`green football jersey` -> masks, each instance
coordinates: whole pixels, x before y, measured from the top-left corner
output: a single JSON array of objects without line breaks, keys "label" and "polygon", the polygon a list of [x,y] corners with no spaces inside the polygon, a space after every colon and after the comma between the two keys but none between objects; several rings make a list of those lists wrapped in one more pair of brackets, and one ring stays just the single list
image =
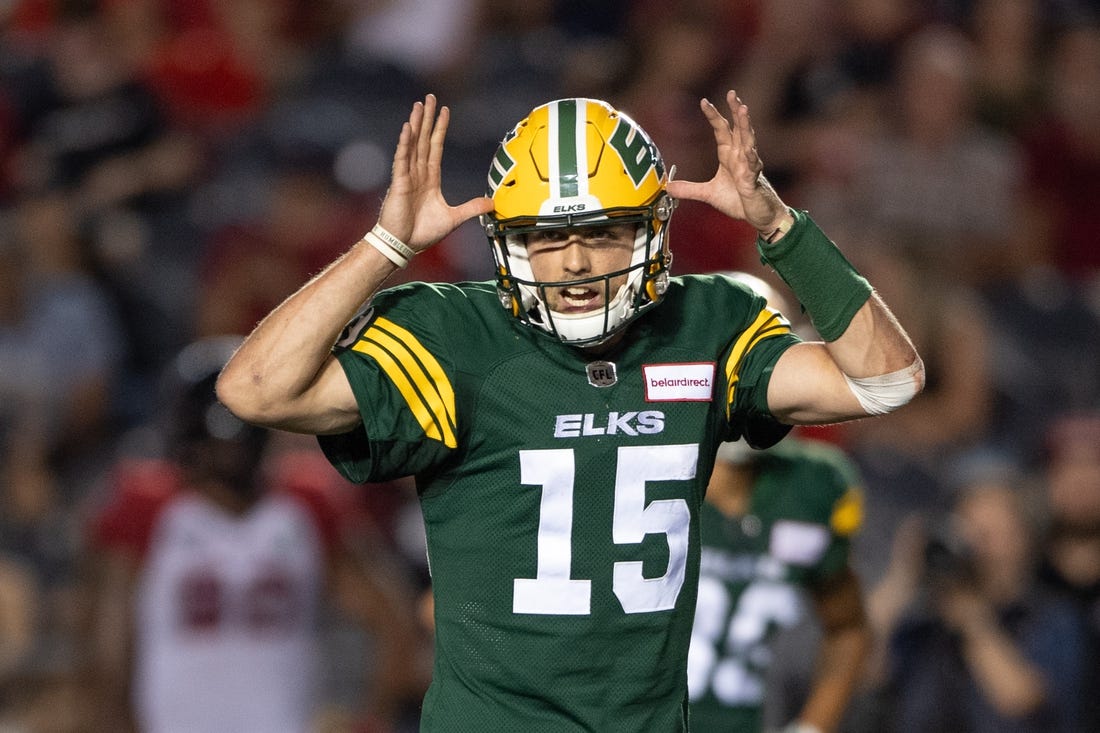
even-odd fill
[{"label": "green football jersey", "polygon": [[686,731],[687,699],[686,665],[699,569],[699,510],[719,443],[745,433],[755,445],[773,444],[790,429],[773,420],[765,407],[768,378],[778,357],[797,340],[784,319],[748,288],[720,275],[674,277],[662,303],[632,325],[618,350],[596,357],[517,322],[502,308],[493,283],[409,284],[378,293],[363,316],[351,325],[335,349],[360,405],[363,424],[350,434],[320,438],[332,463],[352,481],[378,481],[414,473],[425,523],[435,604],[436,646],[433,679],[422,709],[421,730],[525,733],[582,731],[646,733]]},{"label": "green football jersey", "polygon": [[826,443],[790,439],[753,458],[755,474],[749,510],[742,516],[730,518],[708,503],[701,510],[701,565],[698,600],[689,657],[690,712],[693,732],[760,733],[765,690],[764,680],[771,657],[770,646],[780,629],[801,620],[803,590],[829,580],[847,566],[851,537],[862,522],[862,493],[856,467],[840,450]]}]

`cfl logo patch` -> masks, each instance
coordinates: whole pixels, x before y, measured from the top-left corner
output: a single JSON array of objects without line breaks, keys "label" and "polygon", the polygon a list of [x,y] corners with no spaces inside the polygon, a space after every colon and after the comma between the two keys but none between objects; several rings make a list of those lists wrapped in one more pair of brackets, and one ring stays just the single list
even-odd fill
[{"label": "cfl logo patch", "polygon": [[594,387],[607,387],[612,386],[617,383],[617,369],[614,363],[607,361],[595,361],[586,365],[587,378],[590,385]]}]

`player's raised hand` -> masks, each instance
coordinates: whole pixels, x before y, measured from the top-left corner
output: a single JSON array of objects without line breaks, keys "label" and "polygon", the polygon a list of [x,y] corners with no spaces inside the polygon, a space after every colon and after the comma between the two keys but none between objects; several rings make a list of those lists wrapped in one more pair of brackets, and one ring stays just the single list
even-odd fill
[{"label": "player's raised hand", "polygon": [[702,201],[731,217],[745,221],[761,232],[773,231],[778,221],[788,216],[787,208],[763,174],[763,165],[757,150],[755,133],[752,127],[747,106],[740,100],[734,90],[730,90],[725,97],[731,113],[731,119],[727,120],[712,103],[705,99],[699,102],[704,115],[711,125],[715,139],[718,165],[716,173],[709,181],[699,182],[672,180],[668,184],[668,193],[674,197]]},{"label": "player's raised hand", "polygon": [[468,219],[493,210],[492,200],[487,197],[476,197],[456,206],[447,204],[441,189],[441,161],[450,113],[447,106],[437,107],[436,97],[429,93],[423,101],[414,104],[407,122],[403,124],[392,164],[391,181],[379,217],[379,224],[415,251],[424,250],[442,239]]}]

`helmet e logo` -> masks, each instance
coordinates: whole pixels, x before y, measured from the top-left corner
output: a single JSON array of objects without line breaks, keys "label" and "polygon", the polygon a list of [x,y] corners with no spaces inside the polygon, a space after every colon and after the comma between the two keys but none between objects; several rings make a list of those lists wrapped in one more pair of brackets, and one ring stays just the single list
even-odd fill
[{"label": "helmet e logo", "polygon": [[488,174],[489,193],[494,193],[508,174],[515,166],[516,161],[511,157],[504,146],[507,141],[507,138],[497,150]]},{"label": "helmet e logo", "polygon": [[636,187],[641,185],[650,171],[656,169],[657,179],[663,176],[663,166],[652,144],[638,127],[620,116],[618,123],[607,143],[617,152],[623,163],[625,170]]}]

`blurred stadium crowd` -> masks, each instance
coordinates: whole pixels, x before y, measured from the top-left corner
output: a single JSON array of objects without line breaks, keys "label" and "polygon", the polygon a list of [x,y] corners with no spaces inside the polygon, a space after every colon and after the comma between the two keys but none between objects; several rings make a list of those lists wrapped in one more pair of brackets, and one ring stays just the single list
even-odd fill
[{"label": "blurred stadium crowd", "polygon": [[[1090,0],[527,0],[10,0],[0,3],[0,729],[78,732],[87,701],[81,682],[95,672],[86,621],[95,605],[87,527],[117,458],[147,450],[157,426],[161,370],[182,346],[202,336],[247,333],[259,318],[371,227],[388,179],[389,157],[410,105],[430,90],[453,109],[443,186],[452,202],[483,192],[489,159],[502,133],[541,102],[564,96],[598,96],[629,113],[650,132],[680,179],[711,176],[713,147],[697,101],[735,87],[752,110],[768,175],[791,204],[809,210],[891,303],[926,360],[929,387],[909,407],[885,418],[803,432],[838,443],[854,455],[867,480],[866,520],[855,552],[878,625],[888,639],[918,598],[924,548],[971,486],[999,483],[1026,501],[1014,523],[992,528],[993,536],[1034,537],[1012,586],[1026,589],[1021,604],[1055,590],[1074,599],[1095,643],[1100,618],[1100,3]],[[748,230],[688,201],[672,221],[673,273],[742,269],[763,276]],[[472,221],[401,273],[402,279],[486,279],[492,262],[481,231]],[[402,484],[355,495],[348,528],[370,521],[401,552],[411,491]],[[354,677],[371,676],[369,646],[336,642],[327,692],[334,707],[355,710]],[[935,699],[935,685],[914,686],[890,672],[892,654],[937,653],[912,646],[886,649],[867,697],[880,709],[899,697]],[[422,585],[422,558],[407,552],[409,587]],[[337,617],[327,622],[333,639],[345,633]],[[853,719],[852,730],[882,729]]]}]

